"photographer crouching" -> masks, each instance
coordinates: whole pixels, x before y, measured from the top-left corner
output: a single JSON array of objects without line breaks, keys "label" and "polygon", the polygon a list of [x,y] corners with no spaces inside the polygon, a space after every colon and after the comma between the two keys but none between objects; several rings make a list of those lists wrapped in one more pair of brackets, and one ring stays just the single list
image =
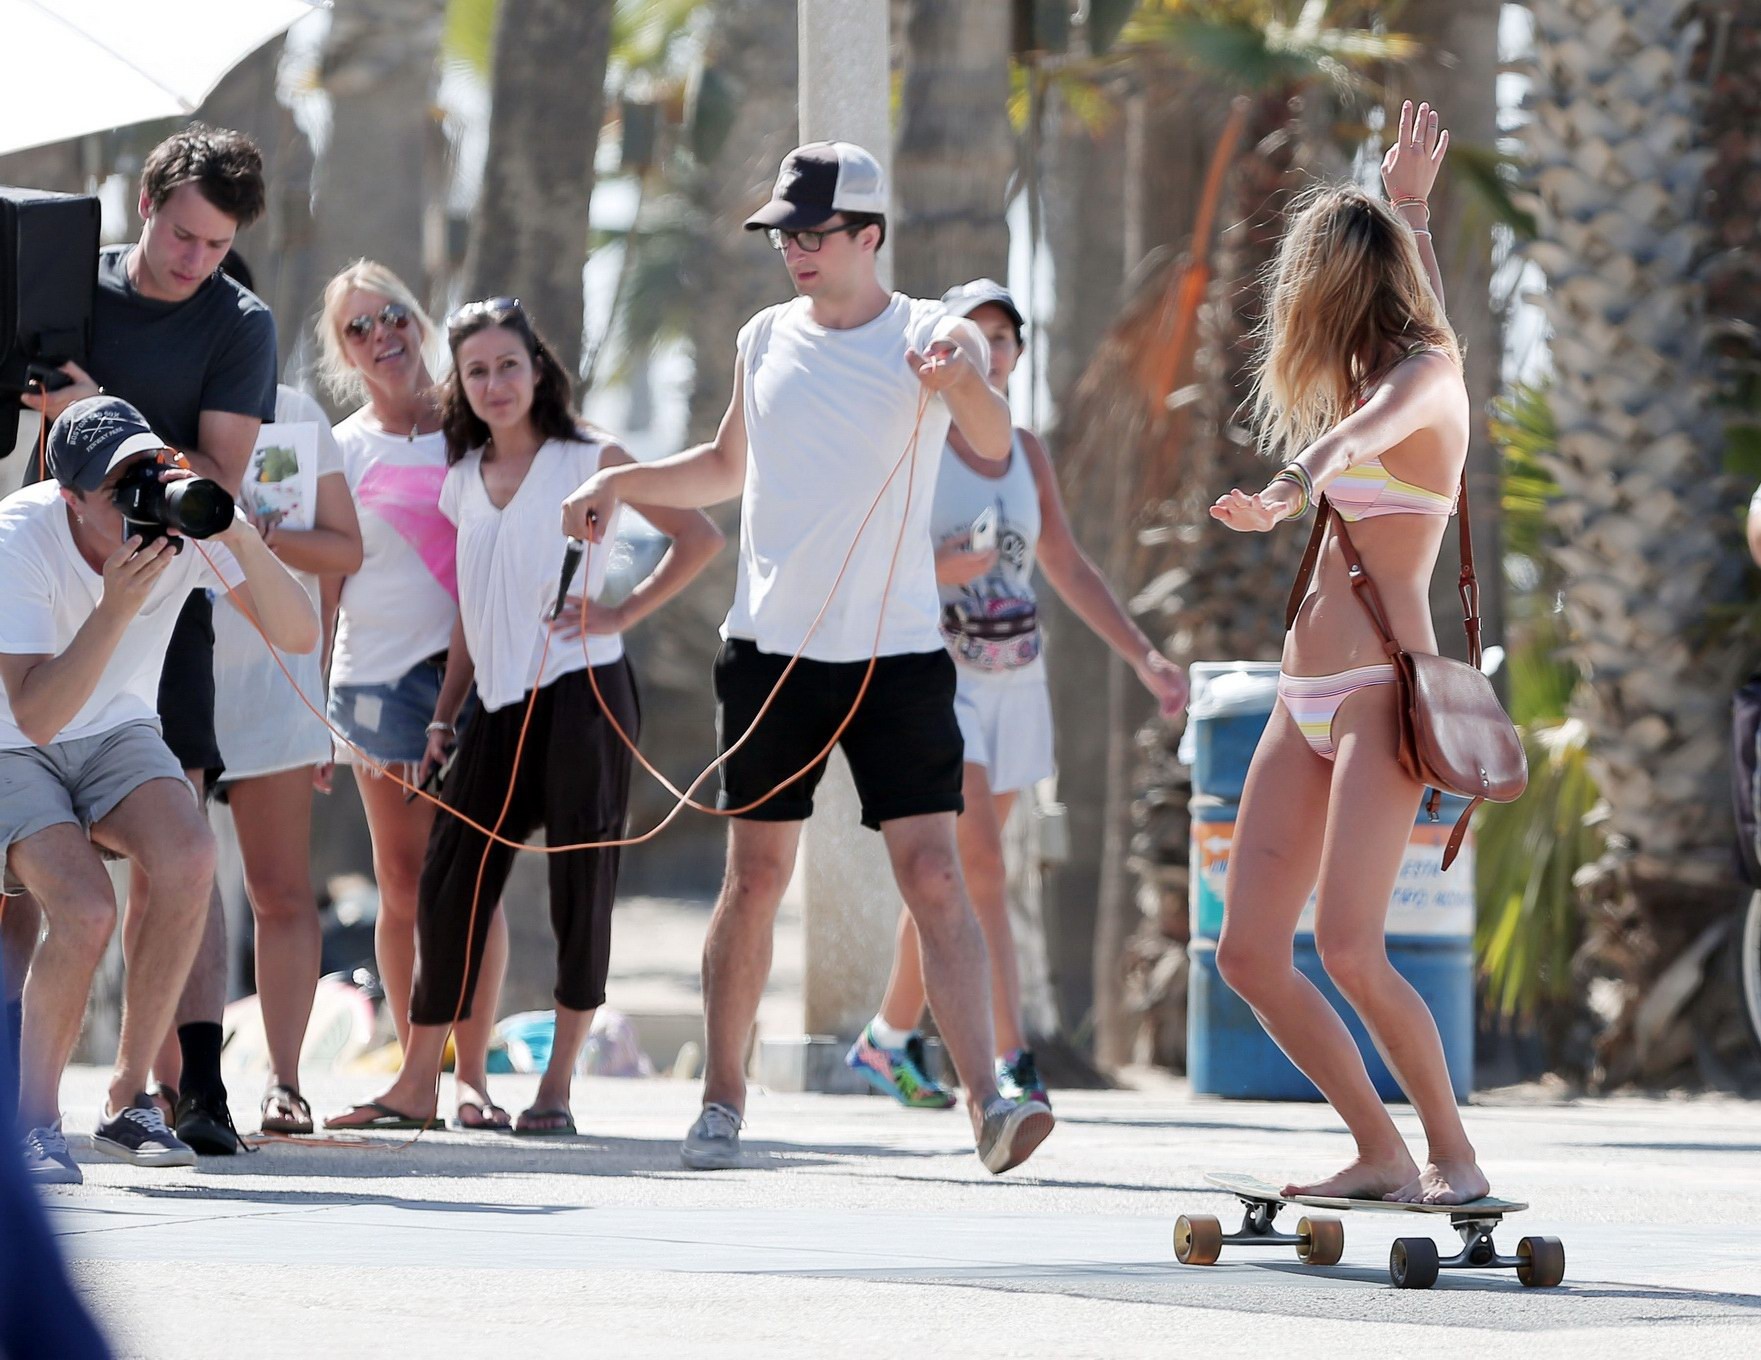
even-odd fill
[{"label": "photographer crouching", "polygon": [[[319,642],[318,621],[305,591],[271,554],[224,489],[163,461],[168,451],[134,407],[113,396],[78,400],[58,417],[47,438],[50,481],[27,487],[0,501],[0,681],[0,847],[7,869],[41,904],[48,926],[25,985],[19,1113],[28,1173],[40,1183],[78,1183],[82,1178],[60,1129],[59,1081],[79,1032],[93,975],[116,924],[115,896],[100,851],[132,859],[152,886],[150,914],[129,949],[118,1057],[93,1142],[100,1152],[145,1166],[193,1165],[195,1153],[172,1133],[143,1090],[155,1048],[168,1028],[203,928],[215,864],[214,841],[188,780],[162,738],[155,699],[169,638],[187,595],[224,584],[284,652],[310,652]],[[215,545],[197,551],[184,538],[210,538]]]}]

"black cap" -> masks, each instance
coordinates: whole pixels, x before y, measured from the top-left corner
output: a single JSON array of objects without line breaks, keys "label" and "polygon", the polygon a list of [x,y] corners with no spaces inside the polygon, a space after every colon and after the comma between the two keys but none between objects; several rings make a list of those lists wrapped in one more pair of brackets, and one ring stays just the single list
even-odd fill
[{"label": "black cap", "polygon": [[941,300],[950,313],[963,317],[969,317],[982,305],[995,305],[1001,308],[1010,316],[1018,333],[1025,327],[1025,320],[1007,288],[990,278],[980,278],[954,287],[944,294]]},{"label": "black cap", "polygon": [[885,215],[887,211],[887,190],[884,172],[875,157],[854,143],[826,141],[807,144],[795,149],[784,159],[770,201],[744,222],[747,230],[769,229],[806,230],[818,227],[838,212]]},{"label": "black cap", "polygon": [[46,457],[50,473],[63,487],[87,492],[97,490],[115,467],[138,453],[156,453],[166,447],[134,406],[119,397],[99,394],[70,404],[54,422],[47,437]]}]

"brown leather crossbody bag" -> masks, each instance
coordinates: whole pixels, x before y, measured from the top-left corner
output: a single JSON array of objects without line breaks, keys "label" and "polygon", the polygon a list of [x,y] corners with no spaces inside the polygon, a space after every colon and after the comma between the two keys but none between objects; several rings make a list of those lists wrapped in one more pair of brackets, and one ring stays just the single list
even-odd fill
[{"label": "brown leather crossbody bag", "polygon": [[1346,523],[1323,495],[1319,497],[1316,521],[1287,606],[1286,629],[1291,627],[1310,585],[1328,527],[1333,525],[1349,569],[1353,591],[1369,618],[1395,671],[1398,757],[1404,770],[1431,788],[1426,807],[1435,822],[1443,791],[1470,799],[1446,844],[1442,865],[1446,870],[1457,856],[1473,812],[1481,801],[1512,802],[1526,789],[1528,770],[1524,746],[1487,677],[1480,671],[1481,639],[1465,473],[1458,502],[1462,567],[1457,585],[1463,608],[1469,660],[1465,663],[1436,655],[1409,652],[1394,638],[1385,607],[1354,546]]}]

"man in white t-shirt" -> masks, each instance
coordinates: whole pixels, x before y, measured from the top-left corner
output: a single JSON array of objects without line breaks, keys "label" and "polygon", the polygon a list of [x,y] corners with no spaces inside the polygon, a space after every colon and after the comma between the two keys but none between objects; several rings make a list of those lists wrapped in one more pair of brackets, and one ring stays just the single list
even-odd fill
[{"label": "man in white t-shirt", "polygon": [[[623,501],[688,508],[742,498],[738,581],[714,675],[723,763],[719,805],[733,816],[727,869],[704,954],[707,1055],[704,1108],[681,1148],[684,1163],[695,1170],[737,1165],[745,1089],[743,1058],[769,969],[773,924],[830,744],[843,746],[862,805],[862,822],[883,834],[899,887],[923,934],[928,996],[967,1093],[979,1154],[992,1173],[1020,1164],[1052,1129],[1049,1109],[1002,1099],[994,1081],[986,951],[962,878],[953,825],[961,804],[963,746],[953,708],[955,672],[942,642],[929,520],[942,443],[952,420],[982,457],[1006,460],[1012,435],[1008,407],[987,383],[988,349],[976,328],[934,303],[888,292],[879,282],[875,260],[885,235],[886,185],[872,155],[848,142],[820,142],[798,148],[784,160],[771,200],[744,225],[769,231],[798,295],[753,317],[740,332],[732,396],[714,441],[669,459],[599,472],[564,503],[564,532],[598,540]],[[800,657],[761,721],[758,712],[796,656]],[[915,437],[917,456],[899,464]]]},{"label": "man in white t-shirt", "polygon": [[[118,398],[98,395],[75,402],[57,419],[48,436],[47,459],[52,478],[0,500],[0,801],[0,848],[8,875],[38,899],[50,925],[26,982],[19,1111],[28,1173],[39,1182],[78,1183],[82,1177],[60,1130],[59,1080],[80,1029],[92,977],[114,928],[117,906],[100,850],[134,860],[153,886],[150,910],[132,925],[119,1052],[93,1142],[101,1152],[146,1166],[193,1165],[194,1152],[176,1137],[143,1091],[153,1051],[168,1027],[201,932],[213,876],[215,844],[185,774],[161,736],[156,700],[167,647],[186,599],[193,591],[224,584],[284,651],[311,651],[318,642],[317,618],[305,593],[237,512],[206,546],[143,529],[140,505],[126,522],[118,487],[168,451],[134,408]],[[157,478],[168,485],[192,475],[167,466]]]}]

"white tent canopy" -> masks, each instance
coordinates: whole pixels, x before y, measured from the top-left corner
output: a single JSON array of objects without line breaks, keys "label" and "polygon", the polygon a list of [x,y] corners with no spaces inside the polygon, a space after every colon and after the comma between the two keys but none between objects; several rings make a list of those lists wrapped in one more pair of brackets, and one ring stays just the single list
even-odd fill
[{"label": "white tent canopy", "polygon": [[323,6],[318,0],[0,0],[0,27],[7,58],[0,86],[0,154],[148,120],[192,114],[230,68],[298,19]]}]

